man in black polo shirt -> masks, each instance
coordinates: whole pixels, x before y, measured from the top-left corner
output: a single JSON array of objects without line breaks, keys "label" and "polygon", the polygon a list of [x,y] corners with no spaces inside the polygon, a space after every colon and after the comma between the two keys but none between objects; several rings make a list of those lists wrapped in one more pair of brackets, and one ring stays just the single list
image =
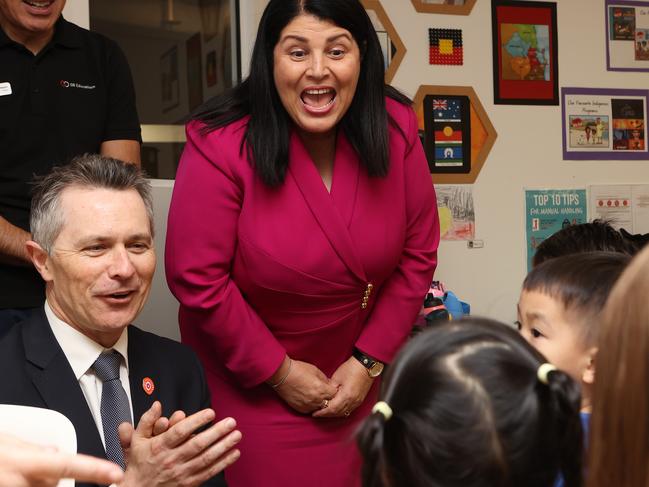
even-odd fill
[{"label": "man in black polo shirt", "polygon": [[23,310],[42,305],[44,294],[42,280],[33,268],[26,253],[25,242],[29,239],[30,182],[34,176],[48,173],[52,166],[66,163],[74,156],[88,151],[140,164],[140,131],[130,70],[123,54],[114,42],[98,34],[90,32],[64,20],[61,14],[66,0],[0,0],[0,336],[9,323],[23,317]]}]

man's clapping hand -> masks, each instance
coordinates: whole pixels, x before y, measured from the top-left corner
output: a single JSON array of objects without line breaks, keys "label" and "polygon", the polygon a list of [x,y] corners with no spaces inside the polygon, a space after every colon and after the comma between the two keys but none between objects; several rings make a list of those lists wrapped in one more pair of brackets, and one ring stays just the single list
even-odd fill
[{"label": "man's clapping hand", "polygon": [[200,431],[214,420],[216,414],[210,409],[205,409],[187,417],[181,412],[174,413],[170,419],[161,418],[161,405],[157,400],[143,416],[135,429],[128,422],[120,425],[120,436],[127,464],[124,480],[120,483],[120,487],[177,486],[196,486],[213,477],[239,458],[241,452],[233,447],[241,440],[241,433],[235,429],[236,423],[233,418],[226,418]]}]

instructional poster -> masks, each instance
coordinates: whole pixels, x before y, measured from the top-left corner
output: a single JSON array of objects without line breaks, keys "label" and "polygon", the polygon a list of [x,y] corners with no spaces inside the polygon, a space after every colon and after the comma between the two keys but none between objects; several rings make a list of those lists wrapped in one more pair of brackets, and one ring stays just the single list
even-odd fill
[{"label": "instructional poster", "polygon": [[545,190],[525,190],[526,208],[526,233],[528,272],[531,268],[533,257],[539,244],[556,232],[569,225],[587,222],[587,201],[585,189],[570,189],[556,190],[549,189]]},{"label": "instructional poster", "polygon": [[623,228],[633,234],[642,234],[649,233],[649,185],[594,185],[590,187],[589,209],[592,219],[600,219],[608,221],[617,229]]}]

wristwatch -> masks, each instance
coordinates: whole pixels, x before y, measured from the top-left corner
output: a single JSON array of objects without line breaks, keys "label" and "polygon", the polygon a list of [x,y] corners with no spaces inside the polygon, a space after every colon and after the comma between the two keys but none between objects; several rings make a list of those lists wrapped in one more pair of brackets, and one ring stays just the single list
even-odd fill
[{"label": "wristwatch", "polygon": [[369,377],[374,378],[378,377],[383,371],[384,367],[383,363],[370,357],[366,355],[358,349],[354,348],[353,353],[353,357],[359,361],[367,370]]}]

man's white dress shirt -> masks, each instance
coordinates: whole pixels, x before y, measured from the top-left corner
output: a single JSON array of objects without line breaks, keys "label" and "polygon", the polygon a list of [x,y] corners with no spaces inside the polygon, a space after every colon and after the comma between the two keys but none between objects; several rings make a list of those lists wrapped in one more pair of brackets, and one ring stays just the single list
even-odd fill
[{"label": "man's white dress shirt", "polygon": [[[108,350],[57,317],[52,310],[47,300],[44,307],[46,315],[53,333],[72,368],[82,390],[98,429],[103,444],[105,449],[105,442],[100,409],[103,384],[91,367],[102,352]],[[130,387],[128,375],[128,333],[125,327],[119,339],[111,348],[121,354],[123,359],[120,368],[120,380],[128,398],[130,410],[135,426],[138,422],[133,416],[133,412]]]}]

